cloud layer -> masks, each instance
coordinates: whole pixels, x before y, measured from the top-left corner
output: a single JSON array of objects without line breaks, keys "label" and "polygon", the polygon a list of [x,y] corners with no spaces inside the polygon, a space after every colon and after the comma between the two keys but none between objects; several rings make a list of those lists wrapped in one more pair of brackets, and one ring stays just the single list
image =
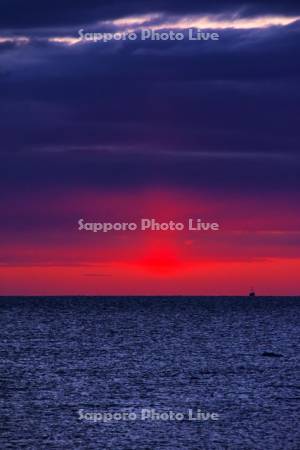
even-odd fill
[{"label": "cloud layer", "polygon": [[[166,268],[160,261],[179,257],[179,269],[192,271],[192,286],[196,286],[199,270],[207,270],[207,280],[213,280],[214,269],[200,266],[208,261],[217,267],[225,262],[246,264],[240,273],[244,283],[249,264],[257,264],[252,274],[270,280],[267,270],[283,271],[280,286],[295,286],[299,251],[299,217],[298,209],[300,189],[299,111],[300,37],[300,2],[183,1],[86,1],[70,2],[66,1],[37,2],[5,1],[1,3],[0,26],[0,156],[1,242],[0,263],[8,280],[13,279],[15,267],[20,267],[20,278],[26,287],[24,267],[53,266],[83,267],[81,292],[88,278],[87,273],[104,273],[108,292],[119,279],[126,283],[122,270],[130,280],[134,273],[140,273],[139,286],[143,284],[144,270],[156,264],[163,274]],[[180,240],[150,241],[161,253],[141,255],[138,251],[148,249],[148,241],[139,236],[132,240],[81,241],[71,228],[83,213],[96,219],[105,213],[111,216],[121,211],[125,219],[133,214],[168,214],[168,205],[175,205],[170,213],[180,216],[210,213],[224,221],[226,230],[215,241],[193,242],[186,235]],[[185,32],[198,23],[216,26],[221,40],[204,42],[184,41],[113,41],[106,43],[77,42],[79,28],[99,32],[120,31],[129,27],[154,26],[158,29],[175,25]],[[41,268],[41,276],[49,288],[52,279],[67,291],[69,286],[55,270],[50,277]],[[221,283],[225,282],[222,274],[230,272],[229,266],[222,266]],[[284,262],[289,260],[290,275],[284,272]],[[107,273],[101,269],[106,263],[111,265]],[[178,198],[178,192],[184,193],[184,198]],[[89,264],[97,267],[87,271]],[[263,261],[268,261],[263,273]],[[151,277],[148,287],[154,284]]]}]

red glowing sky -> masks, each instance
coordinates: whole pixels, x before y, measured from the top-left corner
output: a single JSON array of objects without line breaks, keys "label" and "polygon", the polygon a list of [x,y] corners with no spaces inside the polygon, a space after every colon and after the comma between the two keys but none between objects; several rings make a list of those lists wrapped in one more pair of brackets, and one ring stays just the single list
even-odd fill
[{"label": "red glowing sky", "polygon": [[[104,295],[234,295],[245,294],[253,284],[261,295],[294,295],[298,293],[298,277],[300,266],[299,249],[299,234],[300,216],[296,209],[279,198],[228,197],[218,194],[197,194],[192,192],[161,189],[154,189],[133,193],[114,192],[106,195],[98,192],[67,192],[63,195],[49,196],[44,192],[26,199],[26,194],[17,198],[17,209],[7,207],[7,228],[1,245],[0,290],[1,295],[46,295],[71,294]],[[174,220],[186,224],[189,217],[220,223],[220,232],[201,232],[185,230],[161,232],[147,231],[97,233],[78,231],[77,221],[82,218],[87,222],[140,222],[140,218],[154,218],[158,221]],[[44,207],[41,209],[41,195],[44,199]]]}]

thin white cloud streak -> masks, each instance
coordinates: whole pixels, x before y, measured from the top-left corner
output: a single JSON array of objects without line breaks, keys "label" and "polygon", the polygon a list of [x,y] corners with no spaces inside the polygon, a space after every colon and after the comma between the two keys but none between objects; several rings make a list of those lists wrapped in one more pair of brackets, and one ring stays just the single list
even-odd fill
[{"label": "thin white cloud streak", "polygon": [[218,16],[195,16],[173,17],[169,19],[163,15],[156,14],[152,16],[148,15],[136,17],[131,17],[119,19],[108,22],[106,20],[105,24],[117,27],[123,27],[133,31],[147,27],[151,28],[155,30],[175,28],[184,30],[189,28],[212,29],[226,29],[230,28],[235,29],[242,29],[265,28],[273,26],[286,26],[300,19],[299,16],[290,17],[280,16],[268,16],[249,18],[242,18],[234,17],[231,19],[225,19]]},{"label": "thin white cloud streak", "polygon": [[9,36],[11,37],[5,36],[0,36],[0,44],[12,43],[21,44],[26,44],[30,42],[30,38],[29,38],[25,36],[17,36],[19,37],[13,36]]},{"label": "thin white cloud streak", "polygon": [[64,36],[66,37],[52,37],[47,40],[50,42],[64,44],[69,46],[74,45],[80,42],[81,40],[81,38],[76,38],[68,36]]},{"label": "thin white cloud streak", "polygon": [[[114,29],[110,31],[114,33],[125,31],[132,32],[138,32],[144,29],[161,30],[168,29],[185,30],[193,28],[197,28],[202,30],[209,29],[217,30],[236,29],[262,29],[274,26],[286,26],[300,20],[300,16],[286,17],[288,16],[267,16],[248,18],[240,18],[236,16],[229,19],[216,15],[201,16],[197,15],[181,16],[175,16],[169,17],[164,14],[156,13],[137,16],[126,17],[110,21],[97,22],[97,31],[100,33],[105,32],[109,32],[109,27]],[[70,46],[82,43],[82,38],[70,35],[65,36],[55,35],[47,38],[49,42]],[[32,39],[26,36],[0,36],[0,44],[13,43],[22,45],[30,43]],[[93,33],[95,31],[93,26]],[[101,26],[104,28],[102,31]]]}]

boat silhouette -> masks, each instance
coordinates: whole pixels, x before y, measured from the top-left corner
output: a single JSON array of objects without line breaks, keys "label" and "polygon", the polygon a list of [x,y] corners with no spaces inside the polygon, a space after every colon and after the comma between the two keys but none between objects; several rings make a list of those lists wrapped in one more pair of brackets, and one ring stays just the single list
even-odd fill
[{"label": "boat silhouette", "polygon": [[256,296],[255,292],[253,288],[251,288],[249,293],[249,297],[256,297]]}]

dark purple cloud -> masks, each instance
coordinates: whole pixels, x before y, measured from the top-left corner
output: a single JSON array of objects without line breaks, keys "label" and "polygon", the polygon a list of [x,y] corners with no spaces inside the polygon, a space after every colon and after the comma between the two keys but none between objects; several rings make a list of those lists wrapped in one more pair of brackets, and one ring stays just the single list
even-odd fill
[{"label": "dark purple cloud", "polygon": [[118,149],[154,152],[165,151],[198,151],[297,152],[299,140],[298,116],[300,95],[298,90],[300,62],[295,56],[300,50],[300,36],[298,23],[290,26],[261,30],[223,30],[221,41],[216,43],[193,43],[188,41],[168,43],[135,41],[122,44],[83,44],[72,46],[35,41],[27,45],[16,45],[1,52],[2,69],[0,73],[1,116],[0,129],[2,140],[2,151],[57,151],[75,149]]},{"label": "dark purple cloud", "polygon": [[156,10],[178,14],[185,12],[229,12],[238,8],[242,15],[269,14],[296,14],[300,6],[294,2],[271,2],[250,2],[243,10],[241,2],[104,2],[71,2],[47,3],[19,2],[2,3],[1,24],[13,33],[26,26],[32,39],[27,45],[8,42],[0,43],[0,125],[1,147],[0,183],[3,189],[19,190],[44,185],[51,187],[68,186],[126,189],[139,186],[170,184],[198,189],[237,189],[259,192],[262,188],[277,191],[299,192],[299,107],[300,41],[299,22],[283,27],[246,30],[222,30],[219,42],[133,42],[102,44],[82,44],[71,46],[48,42],[40,37],[49,23],[53,27],[73,25],[79,22],[94,22],[96,18],[119,17]]},{"label": "dark purple cloud", "polygon": [[267,14],[272,15],[280,14],[287,15],[300,14],[300,6],[299,1],[284,1],[273,0],[269,2],[262,0],[245,1],[241,0],[213,0],[199,1],[189,0],[185,1],[179,0],[100,0],[79,0],[75,2],[71,0],[44,0],[43,2],[35,0],[2,0],[0,10],[0,27],[9,29],[14,28],[38,28],[48,26],[59,26],[76,25],[84,23],[93,23],[98,20],[113,19],[131,15],[144,14],[154,12],[162,12],[172,14],[228,14],[237,13],[242,17],[247,17]]}]

